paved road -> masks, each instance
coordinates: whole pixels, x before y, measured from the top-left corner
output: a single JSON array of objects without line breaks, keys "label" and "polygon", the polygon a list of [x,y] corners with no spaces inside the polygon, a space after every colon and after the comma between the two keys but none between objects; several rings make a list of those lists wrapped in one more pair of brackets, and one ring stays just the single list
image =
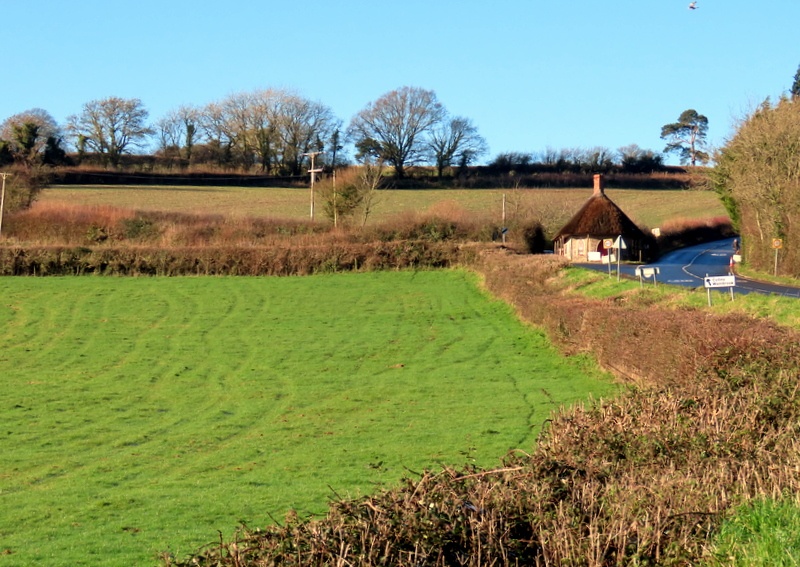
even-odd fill
[{"label": "paved road", "polygon": [[[656,275],[659,284],[663,283],[696,288],[704,288],[704,276],[728,276],[730,258],[733,253],[733,238],[699,245],[685,248],[669,253],[657,261],[644,267],[657,267],[660,273]],[[775,294],[800,298],[800,287],[795,287],[761,282],[737,276],[734,293],[754,293]],[[639,264],[621,264],[619,275],[639,279],[635,272]],[[582,267],[608,272],[610,266],[595,264],[578,264]],[[644,283],[653,285],[653,278],[645,278]],[[612,276],[616,274],[617,265],[611,265]],[[729,288],[721,288],[717,291],[724,291]]]}]

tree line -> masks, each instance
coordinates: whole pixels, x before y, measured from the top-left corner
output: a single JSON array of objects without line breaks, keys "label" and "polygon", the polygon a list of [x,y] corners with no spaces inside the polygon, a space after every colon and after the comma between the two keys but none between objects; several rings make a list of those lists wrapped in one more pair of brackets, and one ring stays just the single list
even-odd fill
[{"label": "tree line", "polygon": [[741,250],[744,262],[759,271],[800,277],[800,65],[789,91],[776,102],[767,99],[740,121],[733,135],[715,156],[716,166],[710,171],[711,181],[727,210],[735,229],[741,236]]},{"label": "tree line", "polygon": [[[401,179],[412,166],[431,165],[439,178],[453,167],[463,170],[488,154],[488,145],[470,118],[450,114],[433,91],[415,87],[400,87],[369,103],[352,118],[347,128],[328,106],[284,89],[267,89],[235,94],[203,106],[182,105],[151,124],[142,100],[111,97],[88,102],[61,127],[45,109],[30,109],[6,119],[0,127],[0,165],[16,163],[30,167],[36,165],[59,165],[94,160],[107,167],[119,167],[125,154],[149,152],[169,167],[208,166],[279,176],[294,176],[306,173],[309,155],[314,154],[320,167],[330,169],[351,163],[350,148],[357,163],[385,163]],[[525,168],[534,163],[565,170],[584,169],[603,171],[613,166],[629,171],[653,171],[663,167],[664,155],[632,145],[612,151],[605,148],[546,150],[539,155],[512,152],[499,155],[488,164],[496,169]],[[661,136],[669,142],[664,152],[677,152],[684,164],[706,163],[709,157],[703,150],[708,119],[693,110],[684,112],[676,123],[664,126]]]},{"label": "tree line", "polygon": [[797,93],[774,102],[767,100],[741,122],[736,132],[719,154],[712,176],[715,187],[727,209],[735,228],[741,235],[743,257],[749,266],[765,272],[774,272],[800,278],[800,70],[797,79]]},{"label": "tree line", "polygon": [[[488,151],[485,141],[469,118],[450,115],[433,91],[411,87],[403,87],[382,96],[356,115],[347,128],[328,106],[285,89],[268,89],[236,94],[200,107],[185,105],[170,111],[154,123],[148,123],[149,114],[141,100],[110,97],[85,103],[80,113],[69,116],[62,128],[45,109],[32,109],[10,117],[0,126],[0,164],[18,163],[56,165],[98,157],[103,166],[118,167],[124,155],[149,150],[170,166],[209,165],[268,175],[292,176],[305,173],[308,155],[315,154],[319,166],[331,169],[350,163],[345,147],[352,144],[358,161],[381,161],[392,167],[397,177],[403,177],[410,166],[433,163],[440,174],[454,163],[464,166],[471,165]],[[74,149],[74,153],[67,155],[66,148]]]}]

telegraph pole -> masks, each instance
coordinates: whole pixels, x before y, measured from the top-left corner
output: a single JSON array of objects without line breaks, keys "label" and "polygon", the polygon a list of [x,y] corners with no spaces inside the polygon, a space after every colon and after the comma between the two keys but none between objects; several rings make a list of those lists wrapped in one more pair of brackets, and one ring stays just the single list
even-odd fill
[{"label": "telegraph pole", "polygon": [[312,221],[314,220],[315,206],[314,187],[316,174],[323,171],[322,169],[318,169],[314,167],[315,157],[323,152],[318,151],[316,152],[309,152],[301,154],[304,156],[309,156],[311,166],[308,172],[310,175],[310,217]]},{"label": "telegraph pole", "polygon": [[338,215],[336,199],[336,172],[334,168],[333,173],[333,205],[334,225],[335,229],[338,225]]},{"label": "telegraph pole", "polygon": [[2,176],[2,189],[0,189],[0,237],[2,234],[2,225],[4,204],[6,177],[11,174],[4,172],[0,172],[0,176]]},{"label": "telegraph pole", "polygon": [[506,195],[507,194],[503,193],[502,198],[502,227],[501,231],[502,237],[502,244],[505,245],[506,243],[506,231],[507,233],[506,224]]}]

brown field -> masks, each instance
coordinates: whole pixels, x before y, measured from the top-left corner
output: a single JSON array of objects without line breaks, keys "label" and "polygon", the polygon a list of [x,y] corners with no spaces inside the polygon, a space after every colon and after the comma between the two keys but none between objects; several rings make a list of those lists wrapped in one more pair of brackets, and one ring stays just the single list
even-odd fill
[{"label": "brown field", "polygon": [[[3,231],[3,246],[0,250],[0,273],[7,275],[97,273],[174,275],[180,273],[231,274],[289,274],[347,270],[450,265],[464,261],[461,243],[497,243],[502,232],[504,244],[516,250],[539,253],[553,246],[548,242],[592,194],[588,189],[461,190],[381,190],[366,227],[356,218],[332,230],[332,223],[325,216],[322,194],[317,201],[315,221],[309,220],[310,193],[309,189],[218,187],[116,186],[91,187],[57,186],[45,190],[32,208],[9,215]],[[719,235],[731,226],[713,192],[626,189],[607,192],[643,229],[659,227],[662,232],[657,244],[662,251]]]},{"label": "brown field", "polygon": [[[53,208],[63,204],[112,207],[145,211],[178,212],[202,215],[215,214],[230,217],[253,217],[279,219],[306,220],[310,215],[310,191],[305,189],[230,187],[145,186],[54,186],[42,192],[36,207]],[[387,221],[393,217],[417,213],[440,212],[449,216],[463,214],[501,222],[504,193],[506,198],[506,219],[540,218],[556,225],[564,224],[591,195],[591,188],[570,189],[382,190],[369,223]],[[667,223],[727,216],[716,195],[710,191],[607,189],[606,194],[635,221],[648,228],[660,227]],[[315,200],[316,218],[323,219],[321,199],[318,194]]]}]

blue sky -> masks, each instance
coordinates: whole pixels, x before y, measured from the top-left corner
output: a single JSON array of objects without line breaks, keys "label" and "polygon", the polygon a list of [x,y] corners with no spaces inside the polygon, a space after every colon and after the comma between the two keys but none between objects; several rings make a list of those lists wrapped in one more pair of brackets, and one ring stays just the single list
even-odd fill
[{"label": "blue sky", "polygon": [[1,0],[3,69],[0,120],[31,108],[44,108],[62,124],[86,102],[111,96],[141,99],[153,122],[181,104],[201,106],[234,93],[272,87],[287,88],[330,107],[345,123],[369,102],[402,85],[432,89],[450,113],[470,118],[490,145],[487,160],[502,152],[602,146],[614,150],[629,143],[661,152],[660,126],[676,120],[682,111],[692,107],[709,118],[709,142],[719,146],[731,132],[735,121],[767,97],[775,98],[788,91],[800,61],[800,0],[698,0],[698,10],[688,10],[688,0],[550,0],[441,1],[406,0],[395,2],[357,0],[317,1],[230,0],[224,3],[177,0],[91,0],[26,2]]}]

